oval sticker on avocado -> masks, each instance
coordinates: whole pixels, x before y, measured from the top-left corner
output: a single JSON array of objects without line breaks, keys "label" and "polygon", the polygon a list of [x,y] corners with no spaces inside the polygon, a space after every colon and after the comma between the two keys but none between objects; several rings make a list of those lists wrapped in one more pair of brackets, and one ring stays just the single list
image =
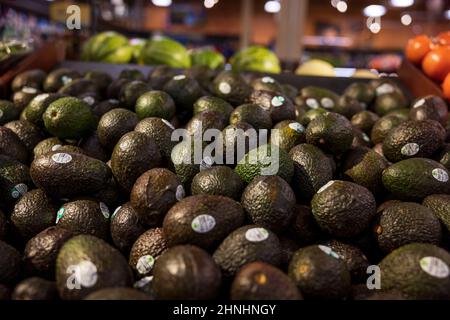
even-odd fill
[{"label": "oval sticker on avocado", "polygon": [[320,106],[317,100],[313,98],[307,98],[305,102],[308,107],[312,109],[316,109],[320,107]]},{"label": "oval sticker on avocado", "polygon": [[321,104],[324,108],[329,109],[333,108],[335,104],[334,105],[334,101],[331,98],[325,97],[321,99]]},{"label": "oval sticker on avocado", "polygon": [[248,230],[247,230],[245,234],[245,237],[248,241],[253,242],[259,242],[263,241],[267,239],[269,235],[268,231],[264,228],[252,228]]},{"label": "oval sticker on avocado", "polygon": [[11,196],[16,199],[24,195],[28,190],[27,184],[21,183],[13,187],[13,188],[11,191]]},{"label": "oval sticker on avocado", "polygon": [[101,211],[103,215],[106,219],[109,219],[110,215],[109,209],[105,203],[102,202],[101,201],[99,206]]},{"label": "oval sticker on avocado", "polygon": [[185,196],[185,191],[183,186],[182,185],[178,185],[177,187],[175,196],[178,201],[182,200]]},{"label": "oval sticker on avocado", "polygon": [[35,88],[31,87],[24,86],[26,87],[23,87],[21,91],[25,93],[32,94],[38,93],[37,92],[37,90]]},{"label": "oval sticker on avocado", "polygon": [[420,146],[416,143],[408,143],[403,146],[401,150],[401,154],[405,156],[413,156],[417,154],[420,150]]},{"label": "oval sticker on avocado", "polygon": [[425,99],[421,98],[423,99],[418,100],[413,106],[413,108],[417,108],[425,104],[426,100],[425,102]]},{"label": "oval sticker on avocado", "polygon": [[57,225],[60,220],[64,215],[65,209],[62,207],[58,210],[56,220],[55,222]]},{"label": "oval sticker on avocado", "polygon": [[111,220],[114,219],[118,212],[122,207],[123,206],[118,206],[120,207],[117,207],[111,216]]},{"label": "oval sticker on avocado", "polygon": [[264,83],[275,83],[275,81],[272,77],[266,76],[267,77],[264,77],[260,80]]},{"label": "oval sticker on avocado", "polygon": [[210,231],[215,227],[216,223],[214,217],[210,215],[204,214],[205,215],[200,215],[196,217],[192,220],[191,226],[194,231],[198,233],[206,233]]},{"label": "oval sticker on avocado", "polygon": [[143,275],[149,273],[152,269],[154,265],[155,261],[155,259],[150,255],[147,255],[140,257],[136,265],[136,268],[139,273]]},{"label": "oval sticker on avocado", "polygon": [[335,183],[335,181],[331,180],[333,181],[330,181],[319,189],[317,192],[318,193],[320,193],[324,191],[329,187]]},{"label": "oval sticker on avocado", "polygon": [[172,78],[177,81],[178,81],[186,79],[186,76],[184,75],[177,75]]},{"label": "oval sticker on avocado", "polygon": [[279,107],[283,105],[285,101],[285,98],[281,96],[276,96],[272,98],[271,103],[274,107]]},{"label": "oval sticker on avocado", "polygon": [[166,125],[173,130],[176,128],[170,123],[170,122],[165,119],[161,119],[162,122]]},{"label": "oval sticker on avocado", "polygon": [[394,87],[390,84],[386,83],[380,86],[376,89],[376,92],[378,96],[385,94],[394,92]]},{"label": "oval sticker on avocado", "polygon": [[340,258],[338,254],[332,250],[333,249],[327,246],[322,245],[318,245],[319,249],[321,250],[328,255],[334,258],[338,259]]},{"label": "oval sticker on avocado", "polygon": [[223,82],[219,84],[219,90],[221,93],[226,95],[230,93],[231,91],[231,87],[227,82]]},{"label": "oval sticker on avocado", "polygon": [[437,180],[441,182],[447,182],[449,179],[448,173],[444,170],[440,168],[437,168],[432,171],[432,173],[433,177]]},{"label": "oval sticker on avocado", "polygon": [[295,131],[299,133],[303,133],[305,130],[304,126],[297,122],[293,122],[288,125],[289,127],[290,128]]},{"label": "oval sticker on avocado", "polygon": [[72,158],[73,157],[69,154],[65,153],[57,153],[53,155],[51,157],[54,162],[61,164],[65,164],[71,162]]},{"label": "oval sticker on avocado", "polygon": [[443,261],[440,259],[436,257],[425,257],[420,260],[420,266],[423,271],[434,277],[443,279],[449,276],[450,272],[448,265]]}]

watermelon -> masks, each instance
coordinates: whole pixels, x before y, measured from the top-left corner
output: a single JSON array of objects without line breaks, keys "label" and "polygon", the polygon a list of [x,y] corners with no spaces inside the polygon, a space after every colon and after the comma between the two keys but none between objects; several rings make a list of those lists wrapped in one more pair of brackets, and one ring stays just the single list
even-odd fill
[{"label": "watermelon", "polygon": [[230,60],[233,70],[238,71],[251,71],[273,73],[280,73],[281,71],[280,62],[277,56],[273,52],[266,48],[261,46],[251,46],[235,54]]},{"label": "watermelon", "polygon": [[176,41],[168,38],[162,37],[158,37],[152,39],[147,42],[141,52],[139,63],[149,65],[167,65],[174,68],[189,68],[191,65],[191,61],[190,56],[187,50],[183,45]]},{"label": "watermelon", "polygon": [[223,67],[225,63],[225,57],[220,53],[210,49],[199,49],[191,52],[191,56],[192,66],[206,66],[210,68],[211,69],[217,69]]},{"label": "watermelon", "polygon": [[[117,63],[125,63],[130,61],[131,55],[127,54],[130,50],[128,43],[128,39],[124,36],[116,32],[112,31],[107,31],[95,35],[88,40],[83,47],[81,56],[82,60],[93,61],[101,61]],[[118,58],[114,58],[115,55],[121,56]]]}]

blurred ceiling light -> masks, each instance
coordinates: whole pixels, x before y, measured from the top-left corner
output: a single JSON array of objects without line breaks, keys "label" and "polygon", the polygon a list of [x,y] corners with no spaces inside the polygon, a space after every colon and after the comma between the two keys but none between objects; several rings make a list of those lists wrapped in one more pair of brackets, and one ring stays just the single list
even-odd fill
[{"label": "blurred ceiling light", "polygon": [[379,33],[381,30],[381,25],[379,23],[375,22],[376,23],[372,23],[369,28],[370,31],[375,34]]},{"label": "blurred ceiling light", "polygon": [[279,1],[271,0],[266,2],[264,8],[266,12],[271,13],[276,13],[280,11],[281,7],[281,5]]},{"label": "blurred ceiling light", "polygon": [[386,14],[386,7],[382,5],[370,5],[366,7],[365,7],[363,11],[364,15],[368,17],[380,17]]},{"label": "blurred ceiling light", "polygon": [[337,10],[342,13],[345,13],[347,11],[348,7],[347,3],[344,1],[339,1],[336,6]]},{"label": "blurred ceiling light", "polygon": [[172,0],[152,0],[152,3],[156,6],[163,7],[167,7],[171,5],[172,4]]},{"label": "blurred ceiling light", "polygon": [[405,7],[409,7],[413,5],[414,5],[414,0],[390,0],[390,2],[391,6],[395,7],[399,7],[403,8]]},{"label": "blurred ceiling light", "polygon": [[215,0],[204,0],[204,4],[205,8],[209,8],[208,9],[213,7],[215,4]]},{"label": "blurred ceiling light", "polygon": [[446,9],[445,14],[446,19],[450,20],[450,10],[447,10]]},{"label": "blurred ceiling light", "polygon": [[341,1],[339,0],[331,0],[331,5],[336,8],[337,4]]},{"label": "blurred ceiling light", "polygon": [[410,14],[403,14],[401,17],[401,23],[406,26],[409,26],[412,22],[412,18]]}]

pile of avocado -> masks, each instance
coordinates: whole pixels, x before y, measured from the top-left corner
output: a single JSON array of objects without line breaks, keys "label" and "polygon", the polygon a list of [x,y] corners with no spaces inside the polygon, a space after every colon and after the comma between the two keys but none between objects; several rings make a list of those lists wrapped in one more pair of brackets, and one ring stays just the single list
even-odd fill
[{"label": "pile of avocado", "polygon": [[[0,102],[0,299],[31,300],[174,300],[183,299],[279,300],[320,299],[357,300],[450,299],[450,126],[447,103],[437,96],[422,97],[412,101],[392,78],[355,82],[339,94],[324,88],[310,86],[298,88],[280,82],[271,77],[194,67],[181,72],[165,66],[157,66],[147,76],[137,69],[124,69],[116,79],[101,71],[81,72],[63,67],[52,71],[31,70],[19,74],[11,84],[12,98]],[[212,145],[222,147],[228,159],[224,162],[208,157],[192,162],[195,140],[174,140],[171,136],[183,127],[188,137],[199,137],[210,128],[225,134]],[[267,136],[266,144],[254,145],[244,139],[251,128]],[[270,172],[264,159],[277,154],[278,169]],[[211,145],[200,140],[200,151],[205,151]],[[245,150],[241,156],[232,152],[240,147]]]}]

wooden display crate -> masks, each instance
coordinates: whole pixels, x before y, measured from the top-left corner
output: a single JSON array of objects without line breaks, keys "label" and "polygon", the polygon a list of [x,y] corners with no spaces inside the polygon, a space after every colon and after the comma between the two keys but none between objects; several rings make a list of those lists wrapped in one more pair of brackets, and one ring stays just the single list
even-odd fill
[{"label": "wooden display crate", "polygon": [[414,96],[419,97],[430,95],[434,95],[444,97],[444,95],[442,90],[438,83],[435,82],[426,76],[421,69],[414,65],[410,62],[404,58],[398,72],[400,79]]},{"label": "wooden display crate", "polygon": [[46,43],[25,58],[0,76],[0,95],[5,98],[9,95],[10,84],[16,75],[27,70],[36,69],[41,69],[45,71],[51,70],[56,65],[63,61],[65,57],[65,43],[62,41],[54,41],[56,42]]}]

